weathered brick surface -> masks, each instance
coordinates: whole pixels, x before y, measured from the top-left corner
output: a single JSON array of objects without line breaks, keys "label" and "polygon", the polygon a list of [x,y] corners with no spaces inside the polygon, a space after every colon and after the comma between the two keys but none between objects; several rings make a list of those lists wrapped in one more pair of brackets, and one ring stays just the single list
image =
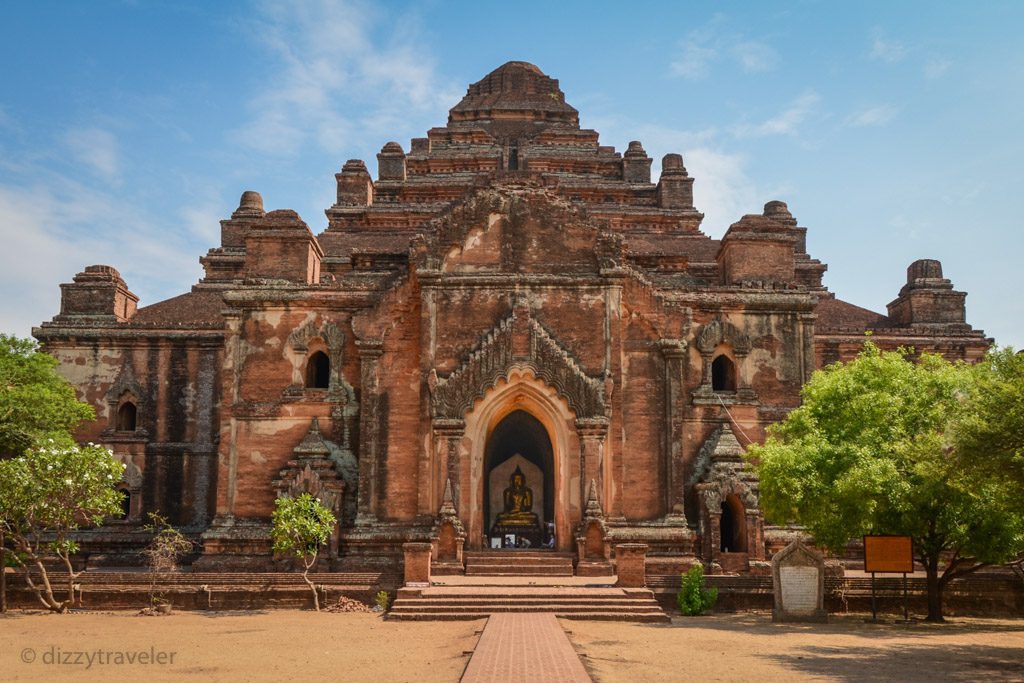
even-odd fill
[{"label": "weathered brick surface", "polygon": [[[437,540],[440,503],[447,481],[468,551],[488,544],[484,521],[487,441],[503,417],[521,409],[542,423],[551,445],[550,488],[556,548],[575,552],[591,480],[609,544],[644,543],[653,561],[716,563],[717,517],[726,496],[741,499],[750,559],[765,556],[755,483],[732,451],[712,453],[726,422],[744,447],[799,403],[799,390],[816,367],[855,355],[867,329],[883,348],[907,345],[973,361],[989,342],[965,323],[964,300],[932,260],[913,263],[905,285],[884,316],[840,301],[821,285],[825,266],[806,253],[806,233],[782,201],[767,202],[761,215],[742,216],[719,241],[700,233],[701,215],[692,204],[692,183],[680,154],[665,154],[660,178],[650,178],[651,159],[639,141],[620,154],[583,128],[555,81],[526,63],[512,62],[472,85],[447,122],[407,146],[388,141],[379,155],[376,181],[362,160],[349,160],[337,175],[337,203],[327,209],[327,229],[316,236],[292,210],[265,211],[259,194],[249,191],[221,227],[221,243],[201,259],[206,275],[189,293],[142,308],[113,267],[92,265],[64,286],[61,313],[34,331],[97,416],[78,436],[110,445],[130,467],[125,482],[138,509],[131,519],[94,538],[93,551],[129,553],[143,513],[158,510],[203,536],[208,567],[269,567],[268,527],[278,480],[317,419],[323,454],[346,478],[338,554],[324,561],[348,568],[399,568],[403,543]],[[722,354],[735,366],[733,386],[716,386],[711,367]],[[327,386],[317,386],[307,365],[317,352],[331,360]],[[127,400],[137,405],[138,428],[119,431],[114,417]],[[319,494],[319,480],[310,475],[304,486]]]}]

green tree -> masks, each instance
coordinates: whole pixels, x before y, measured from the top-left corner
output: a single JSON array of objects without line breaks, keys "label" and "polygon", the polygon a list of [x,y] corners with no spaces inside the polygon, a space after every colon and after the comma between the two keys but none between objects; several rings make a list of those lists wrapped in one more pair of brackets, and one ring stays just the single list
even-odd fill
[{"label": "green tree", "polygon": [[51,439],[68,443],[72,431],[82,422],[94,418],[94,412],[90,406],[76,399],[74,388],[55,371],[57,361],[47,354],[40,352],[34,341],[0,334],[0,439],[0,457],[22,454],[31,447]]},{"label": "green tree", "polygon": [[[24,570],[27,582],[45,608],[55,612],[66,612],[73,604],[75,582],[81,572],[75,572],[70,558],[79,550],[72,536],[74,531],[83,527],[101,524],[105,517],[120,515],[123,493],[113,488],[122,478],[124,465],[116,460],[108,449],[91,444],[81,447],[53,441],[31,449],[24,455],[0,461],[0,528],[13,547],[16,564]],[[67,571],[67,591],[65,599],[57,598],[46,564],[58,560]]]},{"label": "green tree", "polygon": [[957,452],[963,461],[988,470],[994,475],[1003,474],[1015,480],[1018,486],[1024,486],[1024,352],[1015,352],[1011,347],[991,350],[982,362],[972,368],[973,378],[966,407],[956,418],[955,439]]},{"label": "green tree", "polygon": [[311,568],[315,565],[320,548],[326,545],[337,524],[336,516],[316,498],[306,492],[297,498],[283,497],[277,499],[272,517],[272,537],[274,553],[299,559],[303,565],[303,578],[312,591],[316,611],[320,610],[319,597],[315,586],[308,576]]},{"label": "green tree", "polygon": [[718,597],[718,589],[713,587],[709,589],[705,587],[703,565],[697,564],[681,575],[681,589],[677,596],[677,603],[682,613],[689,616],[698,616],[703,614],[714,606]]},{"label": "green tree", "polygon": [[1004,476],[960,458],[952,446],[951,421],[969,402],[974,373],[967,365],[953,364],[936,355],[924,354],[914,363],[906,350],[882,352],[869,341],[855,361],[835,364],[815,373],[802,392],[803,404],[770,430],[764,446],[752,446],[747,453],[761,477],[761,501],[768,519],[778,523],[803,523],[821,544],[839,553],[851,539],[868,533],[912,536],[916,556],[927,572],[928,620],[943,621],[942,593],[950,581],[988,565],[1008,562],[1024,552],[1024,515],[1015,488]]}]

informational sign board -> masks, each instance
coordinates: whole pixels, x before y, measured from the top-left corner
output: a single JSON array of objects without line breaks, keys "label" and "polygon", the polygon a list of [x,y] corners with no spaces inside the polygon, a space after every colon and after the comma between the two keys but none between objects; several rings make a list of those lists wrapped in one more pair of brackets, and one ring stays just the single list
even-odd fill
[{"label": "informational sign board", "polygon": [[911,536],[865,535],[863,539],[864,551],[864,571],[871,573],[910,573],[914,572],[913,561],[913,546]]}]

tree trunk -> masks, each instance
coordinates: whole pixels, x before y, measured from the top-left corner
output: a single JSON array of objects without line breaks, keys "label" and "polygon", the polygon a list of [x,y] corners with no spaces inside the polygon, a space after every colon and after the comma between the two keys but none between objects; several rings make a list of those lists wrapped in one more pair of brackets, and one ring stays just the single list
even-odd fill
[{"label": "tree trunk", "polygon": [[927,596],[928,613],[926,620],[930,622],[944,622],[942,599],[942,592],[944,585],[940,578],[938,570],[938,556],[929,558],[925,564],[926,574]]},{"label": "tree trunk", "polygon": [[69,554],[59,553],[59,557],[63,560],[68,572],[68,591],[67,600],[64,601],[65,611],[75,605],[75,581],[81,573],[74,573]]},{"label": "tree trunk", "polygon": [[311,560],[307,561],[304,557],[303,562],[304,567],[303,578],[312,591],[314,599],[314,606],[316,611],[320,612],[320,606],[318,593],[313,582],[308,579],[308,574],[313,565],[315,564],[317,555],[315,553]]},{"label": "tree trunk", "polygon": [[7,575],[5,537],[4,533],[0,531],[0,613],[7,613]]}]

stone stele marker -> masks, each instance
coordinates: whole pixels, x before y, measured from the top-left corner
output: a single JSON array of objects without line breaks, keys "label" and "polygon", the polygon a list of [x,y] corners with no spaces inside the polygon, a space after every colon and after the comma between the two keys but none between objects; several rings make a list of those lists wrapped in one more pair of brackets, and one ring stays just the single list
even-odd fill
[{"label": "stone stele marker", "polygon": [[827,622],[827,614],[823,606],[824,582],[824,560],[820,554],[804,545],[800,540],[795,540],[772,558],[772,568],[774,599],[773,622]]}]

